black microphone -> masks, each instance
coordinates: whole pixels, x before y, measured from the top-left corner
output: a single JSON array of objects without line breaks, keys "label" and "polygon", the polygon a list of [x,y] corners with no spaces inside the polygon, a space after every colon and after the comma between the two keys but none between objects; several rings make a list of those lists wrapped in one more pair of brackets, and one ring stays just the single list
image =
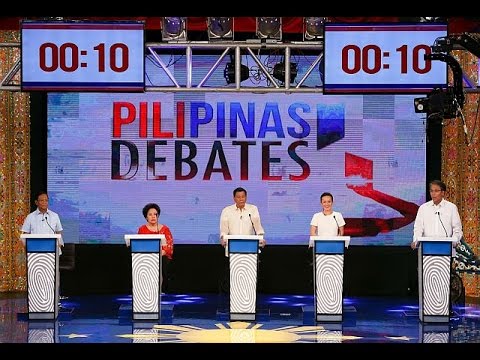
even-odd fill
[{"label": "black microphone", "polygon": [[55,233],[55,231],[49,223],[48,221],[48,217],[45,215],[43,219],[42,220],[42,221],[45,220],[47,224],[50,228],[52,231],[54,235]]},{"label": "black microphone", "polygon": [[159,229],[158,218],[158,214],[156,214],[156,221],[157,233],[159,233]]},{"label": "black microphone", "polygon": [[253,231],[254,229],[254,235],[257,235],[257,233],[253,222],[251,216],[250,212],[249,215],[249,217],[252,225]]},{"label": "black microphone", "polygon": [[333,217],[337,225],[337,228],[339,228],[339,225],[337,220],[334,214]]},{"label": "black microphone", "polygon": [[449,237],[445,227],[441,218],[440,213],[438,210],[436,213],[437,214],[443,228],[445,232],[447,238],[448,237]]},{"label": "black microphone", "polygon": [[334,214],[333,217],[336,223],[337,227],[337,236],[338,234],[339,228],[340,228],[337,220]]}]

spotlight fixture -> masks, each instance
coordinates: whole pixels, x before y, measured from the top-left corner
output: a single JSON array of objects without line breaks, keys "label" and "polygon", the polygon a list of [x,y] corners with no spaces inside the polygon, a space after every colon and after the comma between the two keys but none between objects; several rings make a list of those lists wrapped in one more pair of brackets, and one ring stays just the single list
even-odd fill
[{"label": "spotlight fixture", "polygon": [[304,40],[323,40],[324,34],[324,24],[327,18],[323,17],[303,17],[303,24],[304,32],[303,30]]},{"label": "spotlight fixture", "polygon": [[234,34],[234,21],[233,17],[208,17],[207,23],[208,33],[209,40],[233,40]]},{"label": "spotlight fixture", "polygon": [[162,17],[162,41],[186,41],[187,36],[186,21],[186,17]]},{"label": "spotlight fixture", "polygon": [[[227,64],[224,70],[224,76],[227,83],[228,84],[235,83],[235,64],[233,61],[228,63]],[[240,72],[241,82],[248,79],[249,77],[249,69],[246,65],[242,64],[241,63],[241,68]]]},{"label": "spotlight fixture", "polygon": [[437,23],[442,23],[447,21],[447,18],[443,17],[420,17],[420,22]]},{"label": "spotlight fixture", "polygon": [[45,17],[42,19],[49,21],[63,21],[65,20],[64,17]]},{"label": "spotlight fixture", "polygon": [[[284,61],[279,63],[275,64],[273,71],[273,77],[283,82],[285,82],[285,65]],[[293,83],[296,77],[298,72],[297,67],[297,63],[290,63],[290,83]]]},{"label": "spotlight fixture", "polygon": [[256,17],[256,33],[259,39],[269,39],[274,40],[281,41],[282,37],[282,17]]}]

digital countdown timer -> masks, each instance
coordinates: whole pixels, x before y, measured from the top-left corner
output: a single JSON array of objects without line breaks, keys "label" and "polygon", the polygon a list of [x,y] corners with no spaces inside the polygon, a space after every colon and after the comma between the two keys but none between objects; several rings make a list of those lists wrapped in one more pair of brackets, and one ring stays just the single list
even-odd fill
[{"label": "digital countdown timer", "polygon": [[34,90],[45,91],[144,91],[144,24],[140,22],[110,22],[106,23],[90,22],[48,22],[24,21],[21,28],[21,58],[22,70],[21,81],[22,91],[30,91]]},{"label": "digital countdown timer", "polygon": [[445,88],[447,81],[447,67],[444,62],[424,60],[424,56],[431,53],[431,46],[438,37],[447,36],[447,24],[330,24],[326,23],[324,30],[324,93],[360,93],[423,93],[428,92],[437,87]]}]

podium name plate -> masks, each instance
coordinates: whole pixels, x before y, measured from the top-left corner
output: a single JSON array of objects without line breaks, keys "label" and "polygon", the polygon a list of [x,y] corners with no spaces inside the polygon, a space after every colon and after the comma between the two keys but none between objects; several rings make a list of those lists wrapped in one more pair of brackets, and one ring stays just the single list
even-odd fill
[{"label": "podium name plate", "polygon": [[161,244],[162,246],[167,245],[165,235],[161,234],[133,234],[131,235],[125,235],[124,238],[127,247],[130,247],[131,241],[132,240],[156,240],[160,239],[161,240]]},{"label": "podium name plate", "polygon": [[345,248],[348,248],[350,243],[350,236],[310,236],[309,241],[309,246],[313,248],[314,242],[315,241],[343,241],[345,245]]},{"label": "podium name plate", "polygon": [[[229,252],[241,252],[243,253],[248,252],[252,252],[253,247],[257,247],[256,251],[258,251],[258,241],[263,240],[263,235],[225,235],[223,240],[226,240],[225,251],[225,256],[229,257]],[[231,243],[230,245],[230,240],[238,240],[234,242],[234,247],[230,250]]]}]

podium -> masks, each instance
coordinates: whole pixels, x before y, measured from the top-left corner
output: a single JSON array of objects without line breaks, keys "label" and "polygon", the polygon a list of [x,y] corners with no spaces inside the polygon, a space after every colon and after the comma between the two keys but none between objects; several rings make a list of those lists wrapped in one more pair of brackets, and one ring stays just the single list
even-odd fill
[{"label": "podium", "polygon": [[310,236],[310,243],[313,247],[313,263],[314,295],[315,315],[316,321],[326,322],[343,321],[343,278],[344,256],[344,248],[349,246],[350,236],[333,236],[329,237],[323,236]]},{"label": "podium", "polygon": [[418,272],[419,294],[419,319],[423,322],[433,322],[437,323],[449,321],[450,305],[450,280],[451,272],[452,244],[457,241],[449,237],[421,237],[417,239],[420,244],[418,254]]},{"label": "podium", "polygon": [[132,308],[133,320],[158,320],[161,316],[161,312],[160,308],[161,302],[160,298],[162,273],[161,272],[161,246],[166,244],[166,239],[164,235],[160,234],[151,234],[145,235],[141,234],[127,235],[124,236],[127,247],[131,247],[132,265]]},{"label": "podium", "polygon": [[238,320],[255,321],[256,317],[257,276],[258,270],[258,261],[259,241],[264,237],[260,235],[227,235],[223,238],[227,241],[227,246],[229,258],[230,276],[230,321]]},{"label": "podium", "polygon": [[58,315],[59,291],[59,249],[58,244],[61,243],[61,234],[22,234],[20,238],[25,243],[27,259],[27,279],[28,301],[28,319],[56,319]]}]

